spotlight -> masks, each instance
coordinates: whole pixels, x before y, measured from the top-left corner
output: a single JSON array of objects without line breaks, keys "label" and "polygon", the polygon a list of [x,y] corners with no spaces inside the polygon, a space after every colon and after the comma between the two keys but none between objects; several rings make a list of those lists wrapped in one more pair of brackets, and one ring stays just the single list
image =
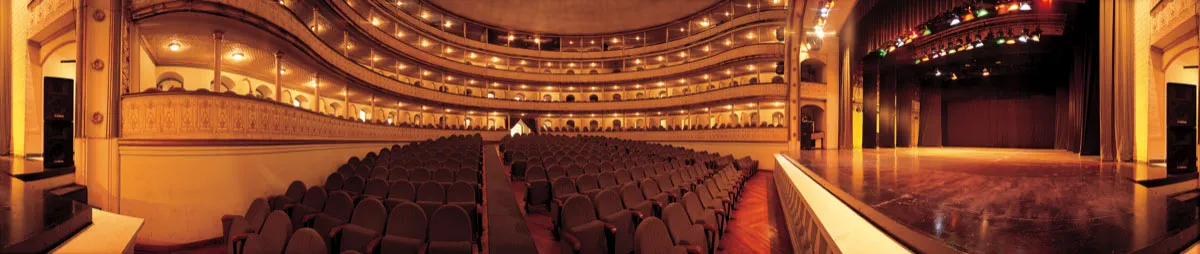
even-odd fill
[{"label": "spotlight", "polygon": [[986,67],[984,70],[983,68],[982,76],[986,77],[990,76],[991,73],[990,72]]},{"label": "spotlight", "polygon": [[1019,10],[1023,11],[1027,11],[1031,10],[1031,7],[1029,3],[1025,2],[1024,2],[1020,4]]},{"label": "spotlight", "polygon": [[933,75],[938,76],[942,76],[942,72],[939,70],[935,69],[935,74]]},{"label": "spotlight", "polygon": [[1042,30],[1039,26],[1033,33],[1030,38],[1032,40],[1035,42],[1040,42],[1042,33],[1044,32]]},{"label": "spotlight", "polygon": [[952,73],[951,80],[957,80],[958,78],[958,76],[956,74]]}]

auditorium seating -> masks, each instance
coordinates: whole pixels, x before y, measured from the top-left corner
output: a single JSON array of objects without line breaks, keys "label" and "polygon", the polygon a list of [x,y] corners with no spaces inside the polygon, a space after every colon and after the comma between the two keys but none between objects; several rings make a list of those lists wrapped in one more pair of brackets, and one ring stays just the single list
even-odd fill
[{"label": "auditorium seating", "polygon": [[634,131],[677,131],[700,130],[727,129],[758,128],[784,128],[784,125],[777,123],[772,123],[762,122],[758,124],[746,123],[748,124],[726,124],[704,125],[669,125],[667,126],[655,125],[644,127],[630,127],[626,126],[618,127],[590,127],[568,126],[559,126],[551,127],[543,126],[539,127],[539,131],[547,133],[566,132],[611,132]]},{"label": "auditorium seating", "polygon": [[[560,240],[565,253],[648,253],[697,251],[701,253],[715,253],[733,209],[744,181],[756,172],[757,162],[747,157],[737,159],[730,155],[722,155],[651,143],[593,136],[571,136],[534,134],[502,139],[500,146],[505,162],[511,165],[511,176],[517,179],[524,178],[526,186],[526,210],[543,207],[551,219],[553,236]],[[662,246],[643,245],[644,239],[655,238],[637,234],[662,230],[670,239]],[[647,230],[640,229],[643,222],[651,220],[658,224]]]},{"label": "auditorium seating", "polygon": [[293,182],[282,195],[256,199],[244,215],[227,215],[222,218],[228,249],[233,253],[434,253],[473,253],[482,251],[479,242],[483,231],[481,204],[482,137],[478,134],[470,136],[454,136],[412,143],[402,147],[397,145],[349,159],[346,164],[333,169],[323,185],[307,187],[301,182]]}]

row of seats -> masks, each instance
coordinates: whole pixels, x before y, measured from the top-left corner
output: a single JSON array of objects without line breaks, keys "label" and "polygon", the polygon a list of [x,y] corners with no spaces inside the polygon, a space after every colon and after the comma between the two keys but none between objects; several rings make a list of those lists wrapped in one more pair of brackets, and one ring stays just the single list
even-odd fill
[{"label": "row of seats", "polygon": [[[481,196],[482,138],[479,134],[468,136],[454,136],[412,143],[402,147],[397,145],[367,154],[364,158],[353,157],[329,176],[324,185],[307,187],[300,181],[293,182],[283,195],[256,199],[244,215],[227,215],[222,218],[225,240],[231,253],[475,253],[483,251],[478,243],[482,232]],[[413,172],[430,172],[429,178],[412,178]]]},{"label": "row of seats", "polygon": [[[501,146],[506,162],[512,162],[514,178],[524,178],[527,186],[526,208],[546,207],[553,222],[552,235],[561,240],[564,253],[657,253],[674,250],[714,253],[737,201],[744,181],[755,172],[756,162],[748,158],[741,159],[676,147],[603,137],[583,136],[528,135],[502,140]],[[637,234],[643,223],[651,220],[663,224],[669,234],[659,234],[670,238],[654,242],[639,241],[642,236]],[[666,243],[669,248],[651,245]]]},{"label": "row of seats", "polygon": [[723,123],[714,125],[675,125],[665,126],[657,125],[646,127],[587,127],[565,126],[548,127],[543,126],[538,129],[544,132],[602,132],[625,131],[669,131],[692,130],[726,129],[735,128],[781,128],[786,126],[778,123],[772,123],[762,122],[757,125],[748,123],[743,125],[738,123],[730,124]]}]

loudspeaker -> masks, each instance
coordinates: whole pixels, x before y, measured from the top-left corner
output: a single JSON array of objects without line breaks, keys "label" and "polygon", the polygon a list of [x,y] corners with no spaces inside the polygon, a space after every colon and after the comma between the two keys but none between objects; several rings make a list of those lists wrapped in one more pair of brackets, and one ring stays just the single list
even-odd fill
[{"label": "loudspeaker", "polygon": [[778,61],[775,66],[775,73],[779,75],[780,75],[784,74],[785,70],[784,62],[782,61]]},{"label": "loudspeaker", "polygon": [[44,121],[43,150],[45,168],[60,168],[73,166],[73,101],[74,95],[72,79],[45,77],[44,82],[44,96],[43,101]]},{"label": "loudspeaker", "polygon": [[1196,143],[1197,144],[1195,117],[1197,108],[1196,87],[1188,85],[1168,83],[1167,120],[1167,170],[1169,174],[1184,173],[1192,173],[1197,171]]}]

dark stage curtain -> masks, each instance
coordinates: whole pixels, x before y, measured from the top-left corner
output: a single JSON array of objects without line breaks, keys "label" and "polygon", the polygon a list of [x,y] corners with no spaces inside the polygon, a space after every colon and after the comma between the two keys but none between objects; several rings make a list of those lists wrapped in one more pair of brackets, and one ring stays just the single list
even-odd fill
[{"label": "dark stage curtain", "polygon": [[985,98],[963,101],[946,102],[946,144],[950,146],[983,147],[1038,148],[1053,148],[1055,137],[1054,125],[1055,117],[1055,98],[1050,95],[1035,95],[1024,98]]},{"label": "dark stage curtain", "polygon": [[925,147],[939,147],[943,146],[943,122],[942,118],[943,112],[942,104],[941,81],[937,79],[932,79],[922,82],[920,100],[920,122],[919,141],[918,146]]},{"label": "dark stage curtain", "polygon": [[1056,107],[1057,124],[1056,131],[1055,148],[1067,150],[1085,155],[1096,155],[1100,154],[1099,143],[1099,58],[1098,29],[1098,17],[1099,7],[1095,0],[1084,6],[1079,12],[1079,22],[1075,22],[1074,29],[1069,30],[1069,35],[1074,40],[1072,54],[1074,59],[1068,86],[1058,88]]}]

